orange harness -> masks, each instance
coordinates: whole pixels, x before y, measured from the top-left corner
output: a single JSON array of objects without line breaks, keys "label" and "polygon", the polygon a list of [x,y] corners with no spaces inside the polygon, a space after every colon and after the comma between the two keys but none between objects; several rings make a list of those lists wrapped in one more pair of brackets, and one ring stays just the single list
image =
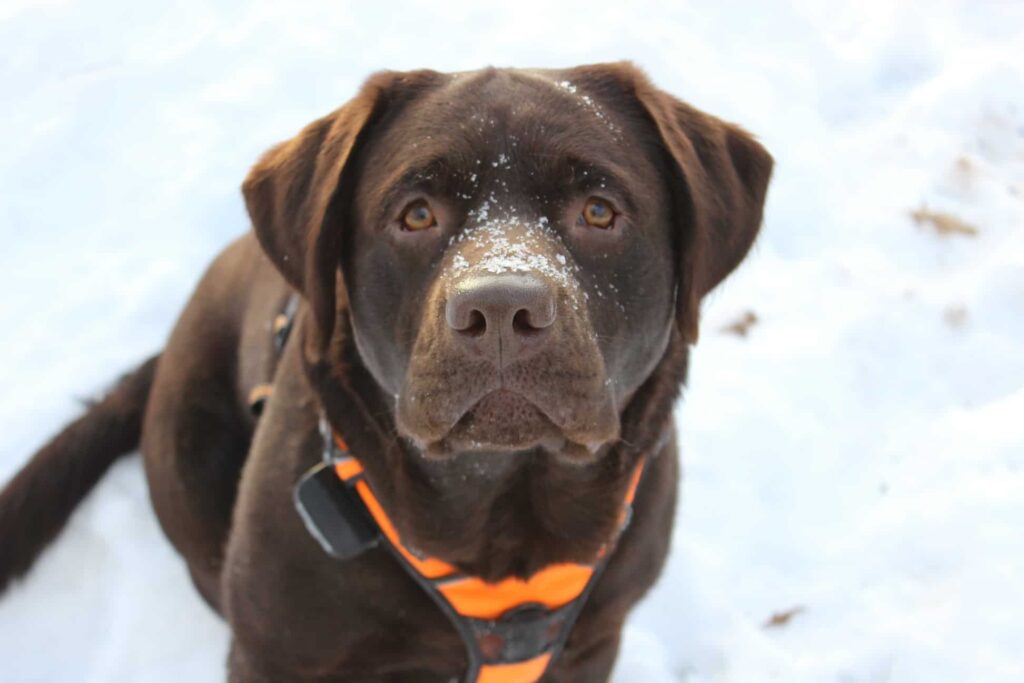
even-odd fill
[{"label": "orange harness", "polygon": [[413,579],[430,596],[452,622],[466,646],[469,664],[464,683],[533,683],[539,680],[558,656],[588,596],[604,568],[619,537],[631,518],[632,504],[643,469],[643,459],[636,465],[623,505],[618,531],[599,553],[592,564],[554,564],[525,579],[510,578],[494,583],[460,573],[457,568],[439,558],[421,557],[404,546],[394,526],[366,481],[362,464],[350,454],[344,441],[323,424],[326,460],[309,471],[295,488],[295,504],[309,531],[329,554],[340,559],[350,559],[382,542]]}]

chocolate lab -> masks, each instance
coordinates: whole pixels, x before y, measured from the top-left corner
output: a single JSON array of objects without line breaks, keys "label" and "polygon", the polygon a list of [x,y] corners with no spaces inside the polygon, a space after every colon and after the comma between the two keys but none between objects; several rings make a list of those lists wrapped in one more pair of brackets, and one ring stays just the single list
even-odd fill
[{"label": "chocolate lab", "polygon": [[114,459],[141,446],[153,504],[164,531],[184,558],[199,592],[231,626],[230,681],[604,681],[610,676],[626,614],[658,577],[667,552],[679,474],[671,415],[697,334],[700,300],[740,263],[757,235],[773,159],[747,132],[659,91],[633,65],[622,63],[557,70],[487,69],[466,73],[384,72],[370,78],[354,99],[264,154],[242,185],[253,231],[229,246],[210,266],[161,353],[125,377],[32,458],[0,495],[0,587],[24,573]]}]

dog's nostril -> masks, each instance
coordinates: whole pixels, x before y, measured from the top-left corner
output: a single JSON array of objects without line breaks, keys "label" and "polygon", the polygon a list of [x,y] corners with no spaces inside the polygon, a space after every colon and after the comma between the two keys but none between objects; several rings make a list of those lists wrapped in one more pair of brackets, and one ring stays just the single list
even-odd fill
[{"label": "dog's nostril", "polygon": [[517,311],[513,318],[512,325],[515,333],[524,336],[531,336],[542,332],[545,326],[539,326],[534,324],[534,317],[529,310],[524,308]]},{"label": "dog's nostril", "polygon": [[482,312],[478,310],[473,310],[469,313],[467,326],[458,330],[461,333],[473,337],[478,337],[483,335],[486,331],[487,325],[486,318]]}]

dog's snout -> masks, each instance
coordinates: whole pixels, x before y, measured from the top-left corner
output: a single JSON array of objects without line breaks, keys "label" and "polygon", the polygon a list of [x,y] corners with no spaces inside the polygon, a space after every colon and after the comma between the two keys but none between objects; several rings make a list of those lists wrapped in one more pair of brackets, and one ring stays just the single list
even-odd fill
[{"label": "dog's snout", "polygon": [[553,287],[533,276],[520,274],[499,274],[468,278],[456,286],[449,297],[446,306],[446,320],[455,337],[471,349],[488,357],[499,366],[526,358],[542,346],[556,320],[556,311]]}]

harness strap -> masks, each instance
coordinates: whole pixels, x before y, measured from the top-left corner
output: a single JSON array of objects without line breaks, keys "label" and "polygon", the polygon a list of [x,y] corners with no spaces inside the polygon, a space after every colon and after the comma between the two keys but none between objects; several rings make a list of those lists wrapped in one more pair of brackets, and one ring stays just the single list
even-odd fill
[{"label": "harness strap", "polygon": [[272,330],[275,348],[278,352],[282,351],[287,341],[294,323],[294,319],[300,303],[300,296],[293,292],[289,296],[281,313],[276,316],[272,323]]},{"label": "harness strap", "polygon": [[[280,313],[276,315],[271,324],[271,330],[275,354],[279,356],[287,341],[294,325],[294,320],[301,300],[297,293],[291,292],[285,302]],[[254,418],[259,418],[267,401],[273,393],[272,376],[277,364],[276,356],[274,362],[268,372],[266,381],[259,383],[252,387],[247,397],[250,412]]]},{"label": "harness strap", "polygon": [[296,504],[311,533],[332,556],[348,559],[383,541],[385,546],[418,585],[434,600],[458,631],[466,647],[469,663],[464,683],[533,683],[541,678],[564,647],[576,619],[606,565],[617,539],[630,520],[631,505],[643,470],[643,461],[636,466],[627,492],[617,533],[602,549],[592,564],[557,564],[546,567],[525,580],[513,577],[494,583],[460,573],[456,567],[438,558],[421,557],[404,546],[393,524],[366,481],[362,464],[348,452],[347,445],[322,422],[325,441],[325,462],[311,469],[296,488]]}]

